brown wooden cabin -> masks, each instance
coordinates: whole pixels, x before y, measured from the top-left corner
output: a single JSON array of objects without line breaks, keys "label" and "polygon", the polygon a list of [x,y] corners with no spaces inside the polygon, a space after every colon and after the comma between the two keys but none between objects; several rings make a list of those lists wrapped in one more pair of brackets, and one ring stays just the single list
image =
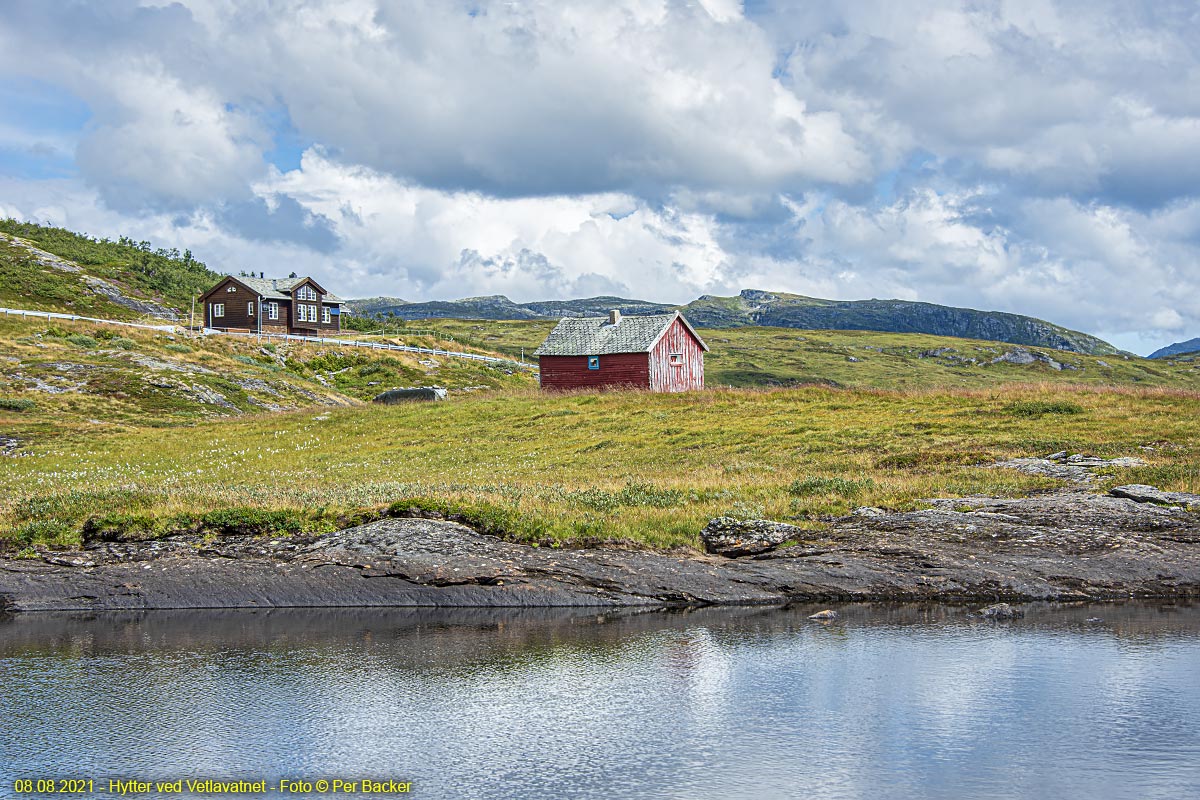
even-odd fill
[{"label": "brown wooden cabin", "polygon": [[611,311],[607,317],[563,318],[534,353],[539,359],[542,389],[559,390],[595,387],[630,387],[662,392],[680,392],[704,388],[704,354],[709,348],[680,313],[648,316],[622,316],[619,311]]},{"label": "brown wooden cabin", "polygon": [[238,332],[279,333],[312,336],[327,335],[341,331],[342,299],[329,293],[310,277],[277,279],[227,276],[200,298],[203,314],[202,327]]}]

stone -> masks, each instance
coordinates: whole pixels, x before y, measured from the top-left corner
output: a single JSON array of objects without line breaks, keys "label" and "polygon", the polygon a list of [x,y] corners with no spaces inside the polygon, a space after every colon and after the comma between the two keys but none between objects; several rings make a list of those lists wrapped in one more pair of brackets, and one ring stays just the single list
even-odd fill
[{"label": "stone", "polygon": [[803,538],[805,530],[785,523],[763,520],[740,520],[728,517],[719,517],[710,521],[700,534],[706,552],[732,558],[769,552],[788,540]]},{"label": "stone", "polygon": [[979,610],[976,615],[984,618],[998,620],[1004,620],[1023,617],[1025,613],[1021,610],[1013,607],[1007,603],[998,603]]},{"label": "stone", "polygon": [[1150,503],[1161,505],[1200,506],[1200,495],[1188,493],[1164,491],[1153,486],[1136,484],[1115,487],[1109,491],[1110,496],[1127,499],[1142,503]]},{"label": "stone", "polygon": [[415,388],[395,389],[383,392],[373,398],[373,402],[384,404],[394,404],[406,402],[432,402],[446,400],[447,393],[444,388],[436,387],[417,387]]},{"label": "stone", "polygon": [[851,515],[858,517],[881,517],[887,515],[886,511],[877,507],[868,506],[854,508]]},{"label": "stone", "polygon": [[826,609],[808,616],[808,619],[819,621],[830,621],[838,618],[838,614],[835,610]]},{"label": "stone", "polygon": [[1068,455],[1066,451],[1058,451],[1058,452],[1045,456],[1045,459],[1055,461],[1062,460],[1066,459]]}]

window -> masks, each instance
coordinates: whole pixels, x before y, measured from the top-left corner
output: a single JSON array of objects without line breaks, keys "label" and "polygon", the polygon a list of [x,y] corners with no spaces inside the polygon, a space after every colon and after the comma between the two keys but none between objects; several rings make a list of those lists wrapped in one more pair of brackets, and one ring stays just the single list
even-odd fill
[{"label": "window", "polygon": [[315,291],[311,286],[306,285],[299,288],[297,295],[297,298],[301,300],[315,301],[317,299],[317,295]]},{"label": "window", "polygon": [[331,324],[331,315],[329,307],[322,307],[322,323],[327,324]]},{"label": "window", "polygon": [[223,318],[225,311],[225,305],[222,303],[215,303],[211,305],[212,311],[212,316],[215,318]]},{"label": "window", "polygon": [[268,305],[268,317],[272,320],[279,320],[279,306],[278,302],[270,302]]},{"label": "window", "polygon": [[235,293],[237,292],[237,288],[235,286],[231,285],[226,288],[227,293]]},{"label": "window", "polygon": [[254,307],[254,303],[255,302],[251,301],[247,303],[247,316],[252,317],[254,316],[255,309]]},{"label": "window", "polygon": [[298,304],[297,307],[297,320],[300,322],[306,322],[308,317],[308,311],[307,313],[308,305]]},{"label": "window", "polygon": [[679,353],[671,353],[669,356],[669,363],[673,366],[683,366],[683,354]]},{"label": "window", "polygon": [[598,356],[588,356],[588,370],[600,370],[600,360]]}]

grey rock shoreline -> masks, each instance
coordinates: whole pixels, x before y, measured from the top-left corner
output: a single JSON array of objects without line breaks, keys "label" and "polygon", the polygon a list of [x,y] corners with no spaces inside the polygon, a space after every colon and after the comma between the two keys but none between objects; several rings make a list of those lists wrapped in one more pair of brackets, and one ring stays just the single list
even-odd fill
[{"label": "grey rock shoreline", "polygon": [[736,558],[687,551],[665,552],[621,548],[558,549],[507,542],[446,520],[391,518],[328,535],[267,540],[234,536],[211,543],[184,537],[151,542],[93,542],[81,551],[48,553],[39,559],[0,559],[0,611],[39,611],[222,608],[349,607],[573,607],[745,605],[825,601],[925,601],[1018,602],[1200,597],[1200,513],[1189,504],[1161,505],[1181,498],[1156,496],[1152,502],[1073,490],[1017,499],[974,497],[932,501],[935,508],[919,511],[862,513],[841,518],[819,532],[797,529],[794,545]]}]

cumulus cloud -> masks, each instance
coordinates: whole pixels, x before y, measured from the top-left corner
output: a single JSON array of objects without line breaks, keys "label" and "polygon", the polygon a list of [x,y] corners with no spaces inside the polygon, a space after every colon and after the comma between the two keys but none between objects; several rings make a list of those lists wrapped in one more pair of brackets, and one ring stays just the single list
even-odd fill
[{"label": "cumulus cloud", "polygon": [[892,296],[1027,313],[1145,347],[1200,331],[1200,306],[1179,288],[1200,279],[1200,93],[1200,18],[1192,4],[1014,0],[836,3],[639,0],[581,3],[541,0],[431,0],[400,5],[372,0],[112,0],[61,5],[11,0],[0,17],[0,79],[52,95],[74,123],[37,121],[10,102],[0,112],[0,168],[3,212],[187,247],[222,269],[305,268],[351,295],[389,294],[418,299],[501,293],[523,300],[608,292],[673,301],[752,286],[840,298]]}]

